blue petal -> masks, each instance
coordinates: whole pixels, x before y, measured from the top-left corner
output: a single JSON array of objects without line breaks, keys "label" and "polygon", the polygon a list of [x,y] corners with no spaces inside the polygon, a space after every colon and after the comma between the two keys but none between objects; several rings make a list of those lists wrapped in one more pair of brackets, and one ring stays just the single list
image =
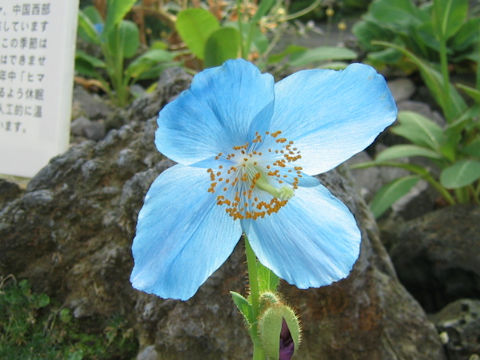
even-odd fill
[{"label": "blue petal", "polygon": [[275,84],[275,109],[271,124],[271,131],[281,130],[283,136],[292,141],[301,152],[302,158],[295,162],[295,166],[301,166],[306,173],[312,175],[328,171],[368,146],[376,137],[381,132],[396,119],[397,110],[392,96],[383,77],[371,67],[363,64],[352,64],[342,71],[324,70],[307,70],[298,72]]},{"label": "blue petal", "polygon": [[288,204],[277,213],[255,221],[244,221],[242,225],[260,262],[286,281],[300,288],[317,287],[328,285],[347,276],[358,257],[361,235],[353,216],[345,205],[331,194],[324,186],[320,185],[314,187],[300,188],[295,192],[295,196],[289,200]]},{"label": "blue petal", "polygon": [[210,183],[206,169],[186,167],[177,165],[160,174],[147,193],[143,207],[139,214],[136,234],[132,248],[135,264],[130,278],[133,286],[137,289],[163,297],[185,300],[193,296],[202,283],[227,259],[241,236],[241,227],[221,207],[216,205],[215,196],[207,192]]},{"label": "blue petal", "polygon": [[184,165],[189,165],[216,156],[219,152],[228,153],[232,151],[232,147],[242,145],[254,138],[255,131],[261,132],[267,130],[273,111],[274,89],[274,82],[271,74],[263,74],[252,64],[244,60],[239,59],[227,61],[223,66],[205,70],[195,76],[190,89],[184,92],[175,100],[163,108],[159,115],[155,142],[158,150],[171,159]]}]

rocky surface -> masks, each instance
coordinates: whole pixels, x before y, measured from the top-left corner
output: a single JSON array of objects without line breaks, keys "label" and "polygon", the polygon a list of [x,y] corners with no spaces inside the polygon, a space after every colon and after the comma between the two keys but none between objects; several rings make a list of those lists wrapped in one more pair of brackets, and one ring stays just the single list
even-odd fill
[{"label": "rocky surface", "polygon": [[[226,263],[204,284],[193,298],[186,302],[160,299],[132,289],[128,279],[133,264],[130,248],[134,234],[137,215],[148,187],[158,174],[173,164],[158,153],[154,146],[155,116],[160,108],[188,85],[191,78],[179,70],[171,69],[164,74],[155,93],[138,98],[124,114],[125,126],[109,132],[103,140],[81,142],[62,155],[55,158],[31,180],[25,192],[19,191],[12,197],[0,197],[0,275],[13,274],[18,278],[29,278],[35,291],[42,291],[73,310],[73,314],[91,327],[92,322],[116,314],[124,316],[135,329],[140,346],[138,360],[167,359],[245,359],[251,356],[251,346],[241,318],[230,299],[229,290],[244,292],[246,271],[242,243],[238,246]],[[331,286],[318,289],[300,290],[283,283],[281,287],[287,301],[298,310],[304,329],[303,342],[298,359],[413,359],[444,360],[445,354],[436,331],[419,305],[398,281],[390,259],[379,239],[375,222],[362,199],[356,195],[348,173],[341,168],[322,176],[321,180],[339,197],[343,199],[355,215],[363,234],[361,255],[350,277]],[[0,190],[10,185],[0,184]]]},{"label": "rocky surface", "polygon": [[441,338],[445,346],[449,360],[464,360],[462,359],[476,360],[480,359],[480,300],[468,299],[460,299],[448,305],[439,312],[429,317],[434,322],[440,333]]},{"label": "rocky surface", "polygon": [[382,231],[382,239],[386,245],[400,280],[428,312],[436,312],[452,301],[463,298],[480,298],[480,222],[480,208],[476,206],[466,206],[458,205],[444,208],[406,222],[390,223],[384,224]]}]

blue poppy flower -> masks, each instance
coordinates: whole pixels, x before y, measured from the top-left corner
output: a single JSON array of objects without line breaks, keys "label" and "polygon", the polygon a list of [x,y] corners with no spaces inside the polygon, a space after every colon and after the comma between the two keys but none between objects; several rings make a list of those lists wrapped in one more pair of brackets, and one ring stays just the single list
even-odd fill
[{"label": "blue poppy flower", "polygon": [[222,66],[204,70],[195,76],[189,89],[163,108],[159,114],[155,142],[157,149],[178,164],[162,172],[150,187],[138,217],[137,231],[132,248],[135,264],[131,276],[134,288],[166,298],[189,299],[214,271],[219,268],[232,252],[242,233],[246,234],[259,261],[281,278],[300,288],[319,287],[347,277],[358,256],[361,235],[353,216],[345,205],[331,194],[313,175],[328,171],[368,146],[382,130],[395,120],[397,111],[394,101],[383,77],[368,65],[352,64],[342,71],[324,70],[306,70],[297,72],[276,83],[270,74],[262,74],[252,63],[240,59],[228,61]]}]

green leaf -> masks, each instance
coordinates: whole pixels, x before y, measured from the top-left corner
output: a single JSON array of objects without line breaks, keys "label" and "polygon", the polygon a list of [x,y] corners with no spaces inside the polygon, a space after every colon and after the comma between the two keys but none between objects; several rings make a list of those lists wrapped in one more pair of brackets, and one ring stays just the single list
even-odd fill
[{"label": "green leaf", "polygon": [[432,21],[434,28],[439,40],[443,39],[446,41],[458,31],[466,20],[468,12],[468,0],[434,0],[433,2]]},{"label": "green leaf", "polygon": [[307,48],[302,46],[294,45],[290,45],[281,52],[276,54],[274,54],[270,55],[267,62],[269,64],[277,63],[281,61],[287,56],[292,54],[297,53],[303,52],[307,50]]},{"label": "green leaf", "polygon": [[89,63],[80,58],[76,58],[74,68],[75,66],[75,72],[77,75],[81,75],[92,78],[98,78],[98,74],[93,66]]},{"label": "green leaf", "polygon": [[387,148],[376,156],[376,161],[386,161],[400,158],[420,156],[421,157],[425,157],[433,159],[442,159],[442,155],[438,153],[427,148],[415,145],[398,145]]},{"label": "green leaf", "polygon": [[240,50],[241,43],[240,34],[237,29],[230,27],[223,27],[213,32],[208,39],[205,46],[205,54],[204,61],[205,67],[211,67],[220,65],[229,59],[234,59],[238,57]]},{"label": "green leaf", "polygon": [[34,296],[34,307],[38,309],[41,308],[45,307],[50,304],[50,299],[48,295],[44,294],[38,294]]},{"label": "green leaf", "polygon": [[91,6],[86,6],[86,7],[82,9],[83,13],[88,17],[93,24],[103,24],[104,21],[101,15],[95,6],[89,5]]},{"label": "green leaf", "polygon": [[144,73],[149,70],[156,65],[162,62],[169,62],[173,60],[174,56],[171,52],[163,50],[158,49],[154,49],[146,52],[131,62],[125,71],[125,75],[132,78],[138,78]]},{"label": "green leaf", "polygon": [[326,62],[321,64],[321,68],[324,69],[338,70],[342,70],[349,66],[349,63],[345,62],[335,61],[337,62]]},{"label": "green leaf", "polygon": [[150,50],[160,49],[161,50],[167,50],[168,48],[168,44],[164,42],[159,40],[155,40],[150,46]]},{"label": "green leaf", "polygon": [[267,36],[262,32],[258,26],[255,26],[253,30],[252,31],[252,43],[257,51],[261,54],[265,53],[267,50],[269,46],[269,40]]},{"label": "green leaf", "polygon": [[108,34],[108,43],[110,54],[114,58],[119,56],[125,58],[129,58],[135,55],[138,49],[140,44],[139,39],[139,32],[138,28],[135,23],[126,20],[121,22]]},{"label": "green leaf", "polygon": [[401,61],[402,55],[400,52],[395,49],[388,48],[380,51],[369,52],[367,56],[368,62],[374,65],[381,66],[385,64],[397,64]]},{"label": "green leaf", "polygon": [[72,321],[72,316],[70,311],[68,308],[64,308],[60,310],[59,317],[61,322],[67,324]]},{"label": "green leaf", "polygon": [[457,51],[463,51],[470,47],[473,48],[478,42],[479,37],[480,21],[480,17],[475,17],[470,19],[464,23],[455,35],[451,40],[449,46]]},{"label": "green leaf", "polygon": [[94,26],[92,22],[85,13],[80,10],[78,14],[78,25],[79,35],[85,40],[94,44],[99,45],[100,43],[100,37]]},{"label": "green leaf", "polygon": [[271,270],[264,266],[259,262],[257,260],[257,272],[259,287],[259,293],[268,292],[276,292],[279,283],[279,279]]},{"label": "green leaf", "polygon": [[404,137],[413,143],[420,146],[429,148],[433,150],[439,150],[443,141],[443,132],[442,128],[429,119],[417,113],[406,111],[401,111],[398,115],[399,124],[391,129],[392,132],[396,134]]},{"label": "green leaf", "polygon": [[461,134],[464,130],[468,130],[471,126],[476,118],[480,117],[480,103],[467,109],[463,114],[445,128],[445,133],[447,136],[451,136],[454,134]]},{"label": "green leaf", "polygon": [[232,291],[230,291],[233,301],[239,310],[245,318],[248,324],[251,324],[255,322],[255,321],[251,304],[240,294],[236,292]]},{"label": "green leaf", "polygon": [[440,177],[440,183],[445,187],[450,189],[454,189],[463,187],[471,184],[475,181],[480,178],[480,161],[472,160],[461,160],[446,168],[441,172]]},{"label": "green leaf", "polygon": [[[136,80],[155,79],[157,79],[164,70],[170,67],[177,67],[181,66],[181,63],[174,61],[170,61],[172,62],[165,62],[157,64],[153,66],[149,69],[141,73]],[[156,83],[151,84],[155,86]]]},{"label": "green leaf", "polygon": [[372,40],[392,40],[394,37],[394,33],[388,29],[381,26],[374,21],[363,20],[358,22],[353,26],[352,31],[358,40],[361,46],[370,53],[370,52],[379,50],[379,46],[372,45]]},{"label": "green leaf", "polygon": [[459,117],[467,108],[466,104],[462,97],[454,87],[449,83],[449,91],[450,97],[449,101],[444,101],[444,87],[442,77],[440,73],[434,69],[434,67],[401,46],[381,41],[375,41],[374,43],[399,50],[401,52],[411,60],[419,69],[423,79],[437,102],[441,107],[448,122]]},{"label": "green leaf", "polygon": [[299,53],[294,53],[290,56],[289,65],[296,67],[304,66],[310,64],[317,63],[325,61],[342,60],[351,60],[357,58],[357,54],[351,50],[346,48],[336,47],[324,46],[311,49],[308,49],[303,52]]},{"label": "green leaf", "polygon": [[480,103],[480,90],[461,84],[456,84],[457,87],[463,91],[475,101],[475,102]]},{"label": "green leaf", "polygon": [[254,24],[258,22],[261,18],[261,17],[265,16],[275,3],[275,0],[262,0],[259,5],[256,12],[252,18],[250,22]]},{"label": "green leaf", "polygon": [[377,24],[381,24],[398,32],[406,34],[408,28],[422,23],[418,9],[413,4],[411,0],[375,0],[371,5],[369,10],[370,14]]},{"label": "green leaf", "polygon": [[358,163],[354,165],[350,165],[352,169],[361,169],[378,166],[383,166],[394,167],[404,169],[425,178],[430,176],[428,170],[421,166],[414,164],[405,163],[401,162],[385,161],[370,161],[368,162]]},{"label": "green leaf", "polygon": [[102,60],[92,56],[88,54],[81,50],[77,50],[75,56],[75,60],[80,59],[90,64],[92,67],[97,68],[105,68],[106,66],[105,62]]},{"label": "green leaf", "polygon": [[176,28],[182,39],[193,54],[203,60],[205,56],[205,46],[209,37],[215,30],[219,29],[220,26],[215,16],[205,9],[199,8],[190,8],[182,11],[177,15]]},{"label": "green leaf", "polygon": [[416,184],[420,180],[420,176],[412,175],[410,176],[404,177],[396,179],[388,184],[383,186],[376,194],[372,200],[370,204],[371,210],[375,218],[379,218],[386,210],[398,200],[408,193]]},{"label": "green leaf", "polygon": [[476,139],[462,149],[463,153],[474,156],[480,159],[480,137],[477,137]]},{"label": "green leaf", "polygon": [[131,9],[137,0],[107,0],[107,13],[105,25],[103,35],[105,37],[109,36],[109,34],[115,27],[115,26],[119,24],[125,16]]}]

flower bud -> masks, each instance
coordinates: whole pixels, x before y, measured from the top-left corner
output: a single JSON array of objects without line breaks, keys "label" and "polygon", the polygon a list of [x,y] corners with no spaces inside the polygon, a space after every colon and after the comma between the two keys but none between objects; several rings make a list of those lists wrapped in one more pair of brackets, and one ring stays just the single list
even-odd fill
[{"label": "flower bud", "polygon": [[277,303],[267,308],[260,317],[258,326],[260,339],[262,343],[267,359],[278,360],[276,359],[286,360],[292,358],[294,351],[298,348],[300,341],[300,327],[299,322],[293,310],[289,307],[281,303]]}]

